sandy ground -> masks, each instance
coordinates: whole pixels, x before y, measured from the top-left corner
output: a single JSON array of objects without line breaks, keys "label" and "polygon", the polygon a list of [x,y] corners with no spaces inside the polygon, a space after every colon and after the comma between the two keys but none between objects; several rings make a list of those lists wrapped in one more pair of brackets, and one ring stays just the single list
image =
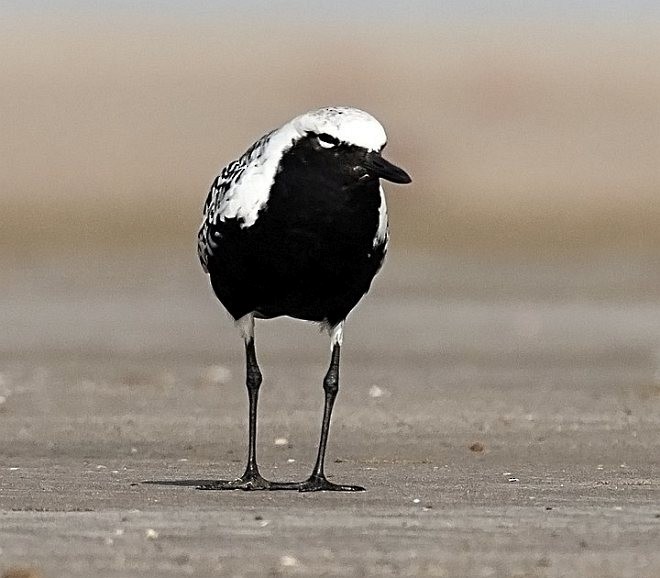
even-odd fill
[{"label": "sandy ground", "polygon": [[[392,256],[369,298],[355,312],[346,332],[340,391],[331,433],[328,470],[332,479],[367,486],[363,494],[227,493],[140,484],[141,480],[218,478],[241,474],[244,459],[246,405],[241,341],[212,297],[192,255],[163,253],[140,256],[82,255],[67,259],[3,261],[0,287],[0,571],[32,567],[43,577],[316,576],[521,576],[652,577],[660,575],[660,313],[658,260],[641,255],[573,260],[570,264]],[[258,325],[257,346],[265,379],[260,408],[260,459],[265,476],[280,479],[303,479],[311,468],[318,434],[322,397],[321,381],[328,359],[327,339],[310,326],[283,320]]]}]

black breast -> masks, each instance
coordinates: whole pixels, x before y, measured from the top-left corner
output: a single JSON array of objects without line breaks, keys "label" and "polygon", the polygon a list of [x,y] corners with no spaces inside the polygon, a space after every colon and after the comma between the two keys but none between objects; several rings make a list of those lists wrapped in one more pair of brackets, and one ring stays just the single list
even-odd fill
[{"label": "black breast", "polygon": [[343,320],[367,291],[384,258],[385,241],[373,247],[379,220],[380,190],[378,179],[358,180],[351,173],[352,151],[347,147],[321,151],[306,137],[284,155],[266,206],[260,213],[254,225],[243,229],[236,220],[219,221],[214,230],[217,246],[209,263],[209,272],[215,293],[235,319],[254,311],[260,316],[268,318],[282,315],[334,325]]}]

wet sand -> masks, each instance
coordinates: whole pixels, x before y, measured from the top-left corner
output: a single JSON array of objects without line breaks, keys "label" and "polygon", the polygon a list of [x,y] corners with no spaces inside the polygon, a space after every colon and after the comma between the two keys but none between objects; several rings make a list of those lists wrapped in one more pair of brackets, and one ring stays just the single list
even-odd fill
[{"label": "wet sand", "polygon": [[[367,486],[363,494],[229,493],[140,484],[141,480],[221,478],[241,474],[244,459],[246,410],[241,343],[190,254],[163,253],[137,256],[111,254],[3,262],[0,311],[0,570],[34,566],[43,577],[262,576],[657,576],[660,572],[660,313],[658,260],[641,254],[575,259],[568,263],[392,255],[369,297],[357,309],[347,325],[340,386],[328,452],[328,472],[333,480]],[[312,466],[321,418],[321,382],[328,360],[328,340],[311,325],[282,320],[257,324],[257,348],[264,376],[259,421],[259,456],[265,476],[281,480],[305,478]]]}]

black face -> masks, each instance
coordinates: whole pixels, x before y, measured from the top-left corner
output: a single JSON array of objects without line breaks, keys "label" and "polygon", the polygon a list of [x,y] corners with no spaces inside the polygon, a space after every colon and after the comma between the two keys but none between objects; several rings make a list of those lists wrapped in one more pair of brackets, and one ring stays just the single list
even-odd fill
[{"label": "black face", "polygon": [[369,151],[358,146],[346,144],[327,134],[308,133],[306,137],[295,146],[305,159],[305,164],[319,165],[328,170],[334,171],[340,175],[345,183],[382,179],[401,184],[410,183],[412,179],[404,170],[384,159],[379,151]]}]

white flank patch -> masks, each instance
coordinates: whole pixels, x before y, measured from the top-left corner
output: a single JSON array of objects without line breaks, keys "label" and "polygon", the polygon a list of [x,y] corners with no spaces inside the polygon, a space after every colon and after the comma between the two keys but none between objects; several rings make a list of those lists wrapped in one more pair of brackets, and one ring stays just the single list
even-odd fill
[{"label": "white flank patch", "polygon": [[383,188],[380,185],[379,221],[378,228],[374,240],[373,246],[375,247],[387,241],[388,233],[388,218],[386,201]]}]

